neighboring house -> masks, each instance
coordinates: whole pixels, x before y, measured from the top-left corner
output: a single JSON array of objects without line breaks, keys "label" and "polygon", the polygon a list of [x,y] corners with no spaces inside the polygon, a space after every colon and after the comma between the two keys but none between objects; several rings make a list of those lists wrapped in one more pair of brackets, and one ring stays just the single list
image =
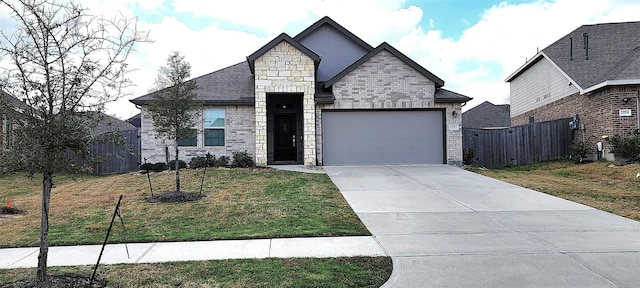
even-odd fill
[{"label": "neighboring house", "polygon": [[[197,94],[206,107],[199,114],[198,134],[195,138],[180,140],[183,161],[207,153],[229,156],[236,151],[247,151],[259,166],[275,164],[333,165],[399,163],[441,163],[458,164],[462,163],[461,105],[472,98],[443,89],[444,81],[422,67],[387,43],[383,43],[374,48],[326,16],[293,38],[283,33],[247,57],[247,61],[195,78],[198,88]],[[156,138],[152,121],[146,107],[153,100],[151,94],[130,100],[142,109],[141,126],[142,156],[150,162],[165,162],[165,148],[174,145],[171,141]]]},{"label": "neighboring house", "polygon": [[136,128],[140,128],[141,126],[141,114],[139,113],[126,120],[126,122],[127,122],[136,127]]},{"label": "neighboring house", "polygon": [[[626,22],[589,25],[583,25],[555,42],[541,51],[506,79],[510,84],[511,111],[512,125],[517,125],[573,117],[577,115],[576,140],[586,141],[595,150],[597,142],[603,142],[603,136],[622,135],[633,129],[640,128],[640,121],[638,117],[640,82],[640,22]],[[611,149],[605,145],[604,156],[611,160],[614,156],[607,152]]]},{"label": "neighboring house", "polygon": [[[5,114],[2,113],[2,109],[0,109],[0,150],[9,150],[13,142],[13,123],[12,119]],[[0,106],[5,105],[6,103],[8,109],[13,109],[17,111],[23,111],[28,108],[28,105],[14,96],[0,89],[0,94],[1,100]]]},{"label": "neighboring house", "polygon": [[487,101],[486,101],[468,110],[462,114],[462,128],[483,129],[495,129],[508,128],[511,126],[510,109],[510,105],[508,104],[496,105]]}]

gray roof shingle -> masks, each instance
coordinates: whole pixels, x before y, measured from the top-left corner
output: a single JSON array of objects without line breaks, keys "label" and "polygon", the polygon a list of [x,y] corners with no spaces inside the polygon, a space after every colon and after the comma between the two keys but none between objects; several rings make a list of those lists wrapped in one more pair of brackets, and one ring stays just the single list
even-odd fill
[{"label": "gray roof shingle", "polygon": [[[254,105],[254,77],[251,73],[247,62],[242,62],[228,67],[193,79],[196,83],[198,88],[196,92],[198,99],[202,100],[205,105]],[[129,101],[137,105],[147,105],[152,99],[152,95],[148,94]]]},{"label": "gray roof shingle", "polygon": [[545,55],[583,90],[602,84],[607,81],[618,80],[640,80],[640,25],[640,21],[634,22],[608,23],[588,25],[582,25],[542,50],[539,54],[513,74],[506,79],[510,82]]},{"label": "gray roof shingle", "polygon": [[445,89],[441,88],[437,88],[437,89],[435,93],[435,102],[438,103],[463,103],[472,100],[473,98]]},{"label": "gray roof shingle", "polygon": [[462,127],[465,128],[485,129],[490,128],[503,128],[511,126],[510,111],[510,105],[506,104],[498,105],[493,104],[487,101],[486,101],[468,110],[462,114]]}]

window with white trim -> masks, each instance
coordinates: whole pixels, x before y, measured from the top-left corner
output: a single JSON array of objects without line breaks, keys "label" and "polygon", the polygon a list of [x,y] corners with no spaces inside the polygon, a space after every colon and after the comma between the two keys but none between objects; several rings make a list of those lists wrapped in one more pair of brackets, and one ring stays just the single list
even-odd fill
[{"label": "window with white trim", "polygon": [[225,112],[224,108],[220,109],[207,109],[203,111],[204,146],[225,146]]}]

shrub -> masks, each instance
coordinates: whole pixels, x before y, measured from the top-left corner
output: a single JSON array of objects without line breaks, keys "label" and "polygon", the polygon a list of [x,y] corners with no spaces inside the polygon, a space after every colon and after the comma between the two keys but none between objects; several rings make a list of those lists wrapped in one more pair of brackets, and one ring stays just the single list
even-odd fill
[{"label": "shrub", "polygon": [[472,165],[474,161],[475,156],[474,154],[474,150],[472,147],[468,147],[463,150],[463,164],[466,165]]},{"label": "shrub", "polygon": [[216,159],[215,156],[214,156],[212,160],[212,166],[210,163],[210,166],[217,167],[223,167],[228,165],[230,160],[229,157],[225,156],[220,156],[220,157]]},{"label": "shrub", "polygon": [[154,163],[152,167],[152,171],[157,172],[161,172],[167,169],[166,164],[163,162],[156,162],[158,163]]},{"label": "shrub", "polygon": [[206,167],[211,166],[209,162],[208,160],[207,162],[207,157],[192,157],[189,163],[189,167],[194,169],[197,168],[202,168]]},{"label": "shrub", "polygon": [[574,160],[576,164],[577,163],[584,163],[586,160],[588,153],[589,155],[590,150],[589,146],[583,141],[574,140],[574,141],[570,148],[570,158]]},{"label": "shrub", "polygon": [[145,163],[141,165],[140,164],[139,170],[143,170],[147,172],[154,170],[154,165],[151,163]]},{"label": "shrub", "polygon": [[637,160],[640,153],[640,129],[636,129],[631,131],[625,136],[615,135],[606,139],[606,140],[612,147],[611,152],[618,156],[632,160]]},{"label": "shrub", "polygon": [[244,168],[248,167],[252,167],[254,166],[254,162],[252,158],[248,155],[247,151],[244,151],[240,152],[233,152],[233,158],[232,165],[235,167],[244,167]]},{"label": "shrub", "polygon": [[[186,162],[182,160],[178,160],[178,164],[180,169],[187,168],[187,164]],[[171,160],[169,163],[169,170],[175,170],[175,160]]]}]

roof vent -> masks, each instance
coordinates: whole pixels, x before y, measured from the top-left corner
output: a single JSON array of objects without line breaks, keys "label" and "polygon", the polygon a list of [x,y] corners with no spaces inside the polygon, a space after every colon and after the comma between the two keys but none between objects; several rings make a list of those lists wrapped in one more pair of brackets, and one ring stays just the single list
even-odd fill
[{"label": "roof vent", "polygon": [[571,37],[569,38],[570,42],[569,40],[570,43],[569,50],[570,61],[571,61],[575,60],[573,58],[573,49],[572,51],[573,43],[573,38]]},{"label": "roof vent", "polygon": [[589,46],[588,42],[589,38],[588,32],[587,34],[586,32],[582,34],[583,38],[583,48],[585,51],[585,60],[589,60]]}]

